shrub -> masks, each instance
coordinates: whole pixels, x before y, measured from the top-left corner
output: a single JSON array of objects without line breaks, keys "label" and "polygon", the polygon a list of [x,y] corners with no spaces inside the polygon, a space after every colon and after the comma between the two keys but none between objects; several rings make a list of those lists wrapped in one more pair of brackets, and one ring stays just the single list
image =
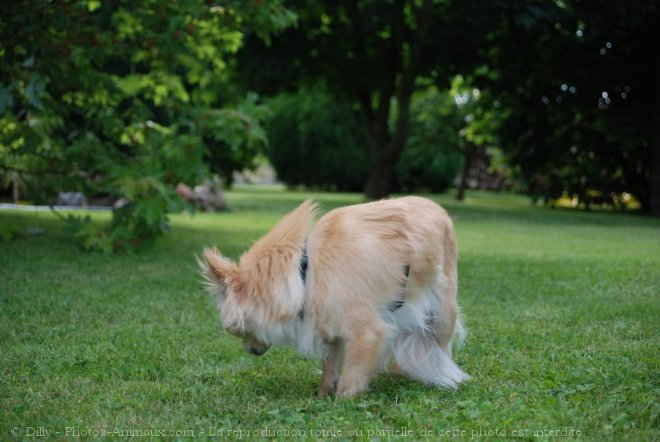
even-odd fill
[{"label": "shrub", "polygon": [[[174,189],[179,182],[196,184],[213,171],[229,179],[233,170],[251,166],[265,141],[260,119],[265,110],[253,93],[240,100],[242,93],[233,75],[235,57],[247,32],[265,40],[295,23],[295,14],[284,8],[279,0],[259,2],[231,2],[223,7],[202,2],[89,2],[60,2],[47,7],[37,2],[7,2],[0,18],[0,53],[4,54],[0,69],[0,177],[3,186],[12,185],[17,200],[24,175],[30,197],[36,202],[52,201],[58,191],[84,191],[88,196],[103,195],[122,199],[127,203],[113,211],[111,226],[97,226],[90,218],[70,217],[70,225],[85,250],[135,250],[163,234],[168,228],[168,213],[184,209]],[[33,32],[36,16],[40,32]]]},{"label": "shrub", "polygon": [[[269,156],[280,180],[291,186],[302,185],[324,189],[348,190],[355,191],[362,190],[365,180],[367,168],[367,140],[358,111],[347,102],[339,100],[322,88],[304,88],[293,94],[280,94],[269,102],[273,115],[266,124],[269,141]],[[463,125],[463,120],[456,110],[452,97],[434,88],[429,88],[415,95],[411,110],[411,131],[409,139],[396,167],[397,181],[396,190],[407,192],[424,191],[441,192],[450,186],[461,165],[461,148],[464,142],[458,133]]]},{"label": "shrub", "polygon": [[399,191],[408,192],[422,191],[441,192],[449,188],[453,183],[461,164],[461,156],[456,152],[445,152],[436,145],[429,143],[422,143],[416,140],[411,140],[402,154],[396,168]]},{"label": "shrub", "polygon": [[348,103],[340,100],[318,86],[317,88],[304,88],[293,94],[280,94],[270,101],[272,116],[266,124],[269,141],[268,153],[279,179],[291,186],[302,185],[314,188],[353,191],[361,190],[365,181],[367,160],[366,137],[357,110]]},{"label": "shrub", "polygon": [[452,183],[461,165],[461,155],[459,149],[463,146],[463,141],[459,135],[463,122],[451,97],[447,93],[439,91],[435,88],[429,88],[415,95],[411,107],[410,135],[396,167],[397,183],[397,190],[406,192],[423,191],[440,192],[446,190]]}]

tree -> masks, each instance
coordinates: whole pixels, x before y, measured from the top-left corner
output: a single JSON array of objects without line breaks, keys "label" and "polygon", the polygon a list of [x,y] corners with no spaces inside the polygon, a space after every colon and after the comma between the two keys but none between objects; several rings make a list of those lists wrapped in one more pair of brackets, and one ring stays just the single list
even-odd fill
[{"label": "tree", "polygon": [[492,19],[493,25],[488,37],[489,44],[480,51],[484,63],[475,76],[480,87],[487,89],[508,113],[499,132],[507,158],[534,195],[549,200],[566,193],[579,196],[585,204],[604,202],[620,204],[617,198],[624,192],[633,193],[640,201],[644,209],[659,213],[660,165],[651,162],[659,157],[660,145],[658,126],[660,76],[656,75],[658,60],[648,49],[658,46],[658,2],[561,1],[542,4],[534,1],[515,0],[501,3]]},{"label": "tree", "polygon": [[269,141],[268,151],[270,160],[276,171],[279,179],[289,185],[303,185],[314,188],[333,189],[344,191],[359,191],[364,183],[366,156],[365,136],[357,110],[349,103],[338,100],[320,86],[312,88],[303,88],[296,94],[280,94],[267,102],[273,114],[266,124]]},{"label": "tree", "polygon": [[413,192],[425,191],[442,192],[452,185],[459,169],[465,146],[465,139],[461,135],[464,130],[468,110],[455,94],[454,88],[450,91],[443,91],[434,86],[427,78],[418,82],[419,89],[412,97],[411,108],[410,136],[396,166],[396,191]]},{"label": "tree", "polygon": [[482,38],[479,30],[482,15],[490,6],[469,2],[382,0],[348,0],[340,2],[304,1],[291,6],[299,18],[298,26],[286,30],[268,46],[254,40],[249,40],[241,58],[241,68],[250,84],[265,92],[273,92],[284,86],[294,87],[301,82],[315,82],[321,79],[338,93],[358,103],[363,119],[367,135],[369,156],[368,171],[364,190],[367,197],[375,199],[388,195],[392,188],[395,166],[405,146],[410,130],[410,114],[411,98],[420,76],[431,78],[445,86],[453,74],[474,64],[474,54]]},{"label": "tree", "polygon": [[468,184],[468,177],[475,163],[482,157],[488,158],[486,153],[487,149],[496,148],[497,136],[497,129],[505,113],[495,107],[487,92],[483,92],[471,85],[462,75],[458,75],[452,81],[451,87],[448,93],[455,105],[451,116],[445,115],[443,121],[450,121],[452,116],[454,120],[458,119],[460,123],[456,126],[459,142],[455,143],[454,149],[461,153],[463,158],[463,165],[456,193],[456,198],[459,202],[464,200]]},{"label": "tree", "polygon": [[440,90],[448,89],[450,78],[459,73],[489,96],[490,110],[481,105],[486,120],[494,115],[503,122],[496,133],[507,159],[532,193],[549,201],[565,192],[580,195],[584,201],[611,200],[623,192],[633,193],[648,210],[660,206],[660,116],[658,61],[648,50],[658,44],[658,1],[607,2],[512,0],[492,2],[462,1],[347,0],[340,2],[304,1],[291,6],[299,14],[299,25],[274,39],[271,47],[249,39],[239,65],[251,83],[264,92],[320,79],[360,106],[368,136],[369,162],[365,193],[372,198],[382,197],[391,190],[393,169],[405,146],[410,130],[410,99],[420,77],[432,78]]},{"label": "tree", "polygon": [[[71,219],[85,247],[105,250],[134,248],[162,234],[168,226],[167,213],[183,208],[173,189],[178,182],[196,182],[209,173],[205,160],[214,157],[214,150],[228,151],[233,168],[248,164],[265,138],[259,124],[265,114],[253,96],[227,86],[231,76],[231,60],[241,45],[245,29],[255,29],[259,38],[267,38],[292,23],[295,17],[276,0],[250,3],[226,1],[221,5],[199,0],[176,2],[144,1],[140,2],[87,0],[58,2],[5,2],[0,20],[0,52],[4,58],[0,70],[0,171],[15,171],[32,178],[30,192],[38,199],[49,201],[58,190],[82,190],[92,194],[107,194],[128,202],[114,211],[111,227],[96,226],[87,220]],[[215,168],[227,176],[232,172],[223,164]]]}]

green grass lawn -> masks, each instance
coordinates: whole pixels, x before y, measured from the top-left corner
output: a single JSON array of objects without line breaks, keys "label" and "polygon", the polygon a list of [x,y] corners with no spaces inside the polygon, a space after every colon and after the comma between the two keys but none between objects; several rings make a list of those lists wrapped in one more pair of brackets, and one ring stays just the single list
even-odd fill
[{"label": "green grass lawn", "polygon": [[[276,348],[259,359],[244,353],[240,342],[221,330],[213,302],[202,288],[194,257],[204,245],[215,244],[235,258],[297,203],[310,196],[320,201],[324,210],[361,201],[360,195],[298,193],[240,188],[226,195],[233,211],[222,214],[179,215],[172,217],[173,230],[151,249],[138,255],[107,256],[79,251],[59,220],[49,213],[0,212],[1,220],[44,228],[47,234],[0,242],[0,440],[32,439],[42,430],[51,431],[49,440],[110,434],[111,438],[149,431],[158,438],[189,437],[239,439],[251,431],[270,431],[260,438],[275,439],[304,432],[307,439],[388,438],[403,431],[407,440],[458,440],[461,434],[468,440],[556,440],[554,430],[586,440],[659,440],[658,417],[660,410],[660,221],[634,215],[579,212],[532,207],[526,198],[472,192],[464,205],[454,202],[449,195],[433,197],[446,207],[455,220],[461,253],[459,300],[469,333],[465,346],[454,357],[472,379],[455,391],[442,390],[395,376],[381,375],[372,384],[369,392],[350,400],[316,399],[321,362],[304,359],[288,348]],[[109,213],[95,214],[98,219],[109,219]]]}]

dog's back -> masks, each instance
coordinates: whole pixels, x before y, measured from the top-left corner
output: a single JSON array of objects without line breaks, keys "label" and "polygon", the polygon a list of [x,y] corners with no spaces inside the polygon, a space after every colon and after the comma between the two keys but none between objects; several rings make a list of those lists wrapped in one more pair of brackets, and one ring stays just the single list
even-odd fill
[{"label": "dog's back", "polygon": [[[319,296],[335,298],[331,302],[353,302],[369,308],[379,304],[393,302],[400,296],[399,289],[404,282],[413,291],[436,281],[446,253],[451,261],[455,261],[456,250],[444,251],[448,240],[454,245],[452,221],[443,208],[427,199],[416,197],[407,197],[345,207],[331,211],[322,218],[310,234],[308,241],[311,269],[320,269],[311,276],[313,287],[310,292]],[[409,269],[409,276],[404,273],[405,267]]]},{"label": "dog's back", "polygon": [[393,356],[400,370],[422,381],[453,387],[466,377],[451,360],[451,342],[457,322],[456,287],[457,283],[456,266],[457,249],[452,221],[444,209],[426,198],[407,197],[346,207],[331,211],[321,219],[308,237],[309,267],[308,303],[317,327],[328,341],[339,340],[356,341],[362,333],[382,333],[384,338],[378,340],[383,347],[377,350],[380,365],[387,363]]}]

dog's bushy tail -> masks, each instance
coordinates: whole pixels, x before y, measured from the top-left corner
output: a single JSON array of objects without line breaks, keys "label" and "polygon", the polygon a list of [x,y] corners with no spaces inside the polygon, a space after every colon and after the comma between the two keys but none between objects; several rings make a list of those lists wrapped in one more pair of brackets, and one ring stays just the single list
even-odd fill
[{"label": "dog's bushy tail", "polygon": [[451,222],[445,226],[445,247],[440,274],[434,287],[426,293],[428,315],[424,321],[424,326],[410,329],[400,335],[394,345],[394,357],[399,369],[411,377],[420,381],[454,389],[463,381],[469,378],[454,362],[451,355],[451,345],[453,340],[459,347],[463,342],[466,332],[461,320],[456,302],[457,286],[458,279],[456,262],[458,252],[455,235]]},{"label": "dog's bushy tail", "polygon": [[424,382],[454,389],[463,381],[468,379],[468,375],[463,372],[455,363],[447,352],[440,347],[436,339],[430,334],[413,332],[401,334],[394,345],[394,354],[395,360],[400,370],[412,378]]}]

